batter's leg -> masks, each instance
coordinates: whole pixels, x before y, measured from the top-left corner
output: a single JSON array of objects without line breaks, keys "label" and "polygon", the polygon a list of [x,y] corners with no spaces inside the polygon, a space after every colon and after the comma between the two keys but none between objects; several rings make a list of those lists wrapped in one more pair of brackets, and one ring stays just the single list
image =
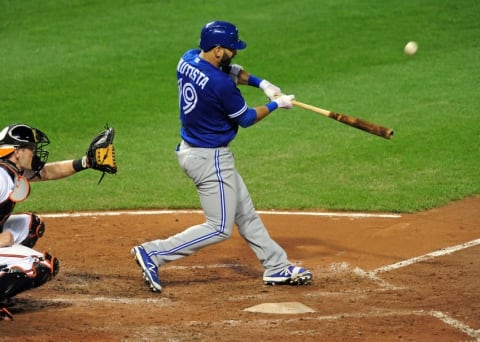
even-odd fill
[{"label": "batter's leg", "polygon": [[180,164],[196,185],[202,207],[206,217],[206,222],[189,228],[164,240],[156,240],[142,244],[149,257],[159,266],[171,261],[190,255],[205,247],[222,241],[231,236],[234,220],[237,197],[236,181],[233,169],[233,158],[227,148],[213,150],[207,149],[187,148],[176,153]]},{"label": "batter's leg", "polygon": [[237,184],[237,207],[235,219],[240,234],[246,241],[262,264],[265,270],[264,275],[276,273],[284,269],[291,264],[284,249],[276,242],[272,239],[258,214],[255,209],[251,198],[247,188],[242,178],[238,172],[234,172]]}]

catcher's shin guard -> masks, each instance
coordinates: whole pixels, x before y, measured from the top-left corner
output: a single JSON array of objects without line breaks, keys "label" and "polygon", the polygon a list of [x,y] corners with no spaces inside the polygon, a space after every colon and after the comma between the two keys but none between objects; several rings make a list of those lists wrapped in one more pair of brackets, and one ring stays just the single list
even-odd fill
[{"label": "catcher's shin guard", "polygon": [[19,293],[23,292],[32,288],[32,280],[24,271],[13,269],[15,270],[10,270],[6,273],[0,275],[0,300],[7,299],[13,297]]},{"label": "catcher's shin guard", "polygon": [[43,221],[36,215],[32,213],[30,213],[31,219],[30,218],[29,232],[28,236],[21,242],[21,244],[27,247],[33,248],[39,238],[43,236],[45,231],[45,225]]},{"label": "catcher's shin guard", "polygon": [[0,270],[0,296],[0,300],[8,299],[22,292],[42,285],[49,281],[58,274],[60,263],[58,259],[45,252],[44,256],[40,258],[32,264],[32,268],[30,271],[26,271],[18,267],[12,267],[8,269]]}]

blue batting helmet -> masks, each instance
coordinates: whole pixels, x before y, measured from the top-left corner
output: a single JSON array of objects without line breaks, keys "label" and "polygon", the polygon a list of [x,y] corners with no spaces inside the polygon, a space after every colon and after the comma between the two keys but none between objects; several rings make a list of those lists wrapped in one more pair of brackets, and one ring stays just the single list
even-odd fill
[{"label": "blue batting helmet", "polygon": [[228,22],[222,21],[213,21],[208,23],[202,28],[199,46],[204,51],[208,51],[214,47],[219,46],[229,49],[233,50],[237,50],[246,48],[246,43],[238,38],[238,30],[236,26]]}]

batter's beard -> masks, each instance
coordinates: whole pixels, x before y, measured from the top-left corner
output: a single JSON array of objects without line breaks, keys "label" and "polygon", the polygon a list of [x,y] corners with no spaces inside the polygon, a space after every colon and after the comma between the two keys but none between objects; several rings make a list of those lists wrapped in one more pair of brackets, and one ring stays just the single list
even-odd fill
[{"label": "batter's beard", "polygon": [[223,70],[225,70],[231,63],[233,57],[228,57],[228,55],[224,52],[220,61],[220,68]]}]

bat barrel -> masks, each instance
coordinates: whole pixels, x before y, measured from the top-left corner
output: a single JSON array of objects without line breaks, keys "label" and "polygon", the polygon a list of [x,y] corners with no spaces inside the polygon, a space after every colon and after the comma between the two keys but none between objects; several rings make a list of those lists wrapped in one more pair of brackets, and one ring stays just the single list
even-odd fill
[{"label": "bat barrel", "polygon": [[331,112],[329,116],[331,118],[348,125],[375,135],[382,137],[386,139],[391,139],[394,133],[392,129],[381,126],[364,120],[359,118],[352,117],[347,115]]},{"label": "bat barrel", "polygon": [[296,106],[312,111],[316,113],[333,119],[355,128],[360,129],[372,134],[382,137],[386,139],[391,139],[394,133],[392,129],[388,128],[357,118],[348,115],[337,113],[307,104],[295,100],[291,102]]}]

